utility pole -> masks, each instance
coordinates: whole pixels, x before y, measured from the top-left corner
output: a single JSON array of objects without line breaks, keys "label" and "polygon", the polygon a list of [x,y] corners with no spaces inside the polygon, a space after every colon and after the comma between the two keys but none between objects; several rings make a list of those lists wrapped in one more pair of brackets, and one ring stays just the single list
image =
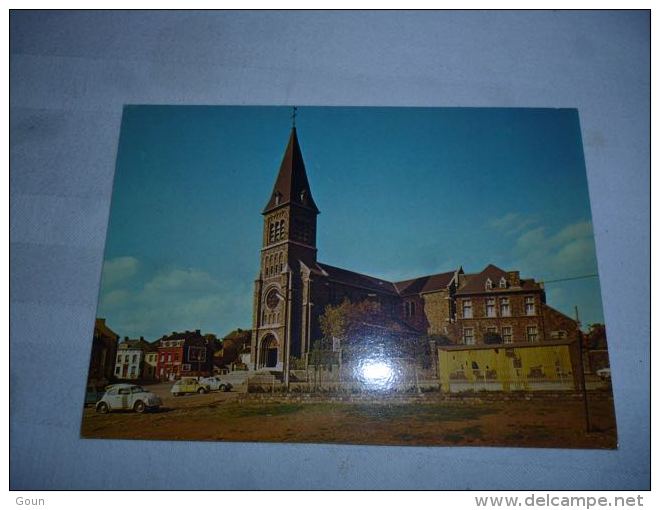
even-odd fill
[{"label": "utility pole", "polygon": [[287,290],[285,308],[286,331],[283,357],[284,381],[285,391],[288,392],[290,384],[290,360],[291,338],[291,332],[292,322],[291,318],[292,312],[291,310],[292,306],[292,296],[293,292],[292,287],[292,271],[289,269],[287,273]]},{"label": "utility pole", "polygon": [[579,368],[580,372],[583,397],[586,431],[587,433],[591,432],[591,422],[589,410],[587,389],[586,386],[586,380],[584,370],[583,347],[583,334],[581,330],[580,323],[578,306],[575,304],[575,313],[578,330]]}]

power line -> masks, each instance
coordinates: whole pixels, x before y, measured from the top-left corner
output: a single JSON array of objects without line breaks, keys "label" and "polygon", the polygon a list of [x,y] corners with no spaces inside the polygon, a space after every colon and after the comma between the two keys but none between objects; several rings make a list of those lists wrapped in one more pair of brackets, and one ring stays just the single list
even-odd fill
[{"label": "power line", "polygon": [[583,279],[598,277],[600,275],[596,274],[590,274],[588,275],[583,275],[577,276],[558,279],[550,280],[543,281],[544,284],[551,283],[567,281]]}]

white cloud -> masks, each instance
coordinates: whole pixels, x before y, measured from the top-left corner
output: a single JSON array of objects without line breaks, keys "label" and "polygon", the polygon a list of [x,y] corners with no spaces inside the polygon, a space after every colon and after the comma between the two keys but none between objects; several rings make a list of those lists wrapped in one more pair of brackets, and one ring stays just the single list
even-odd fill
[{"label": "white cloud", "polygon": [[128,279],[135,275],[139,268],[139,264],[136,258],[128,256],[105,260],[102,273],[103,287],[111,286]]},{"label": "white cloud", "polygon": [[511,235],[518,233],[530,226],[536,223],[536,219],[530,216],[523,216],[517,213],[509,212],[500,217],[496,218],[490,219],[487,225],[489,227]]},{"label": "white cloud", "polygon": [[145,284],[144,289],[145,293],[150,294],[156,294],[172,292],[178,292],[193,293],[199,291],[206,291],[218,287],[219,284],[207,273],[199,270],[174,268],[168,271],[160,272],[151,280]]},{"label": "white cloud", "polygon": [[537,227],[520,234],[514,246],[513,252],[517,260],[517,265],[526,272],[537,277],[542,277],[546,279],[579,276],[596,273],[597,268],[592,226],[590,221],[581,221],[566,226],[557,232],[549,233],[546,227]]},{"label": "white cloud", "polygon": [[201,329],[207,332],[222,334],[236,327],[246,327],[231,318],[242,316],[246,305],[249,309],[251,302],[251,290],[248,285],[224,285],[206,272],[196,269],[171,268],[157,272],[153,277],[133,291],[123,288],[111,288],[102,293],[99,308],[100,314],[107,317],[109,323],[120,335],[137,336],[144,336],[149,339],[154,339],[173,331]]}]

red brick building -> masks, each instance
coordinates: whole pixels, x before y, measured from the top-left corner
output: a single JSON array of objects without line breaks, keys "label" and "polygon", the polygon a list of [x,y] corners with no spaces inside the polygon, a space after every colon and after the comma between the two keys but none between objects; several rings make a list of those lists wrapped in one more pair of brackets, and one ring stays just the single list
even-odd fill
[{"label": "red brick building", "polygon": [[547,305],[543,285],[532,279],[521,279],[518,271],[505,271],[491,264],[480,273],[470,274],[458,273],[458,284],[455,293],[457,330],[453,336],[457,343],[471,345],[505,343],[535,343],[553,340],[577,340],[579,333],[577,322]]},{"label": "red brick building", "polygon": [[207,337],[202,335],[199,329],[194,331],[175,332],[160,339],[158,345],[157,376],[160,381],[173,380],[188,376],[200,376],[211,375],[213,368],[213,346]]}]

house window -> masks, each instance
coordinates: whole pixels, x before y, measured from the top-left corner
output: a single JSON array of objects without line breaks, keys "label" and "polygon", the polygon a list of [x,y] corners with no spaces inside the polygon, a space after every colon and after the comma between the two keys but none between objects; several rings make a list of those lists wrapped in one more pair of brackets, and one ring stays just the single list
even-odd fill
[{"label": "house window", "polygon": [[115,374],[118,375],[120,374],[120,366],[117,366],[115,370]]},{"label": "house window", "polygon": [[502,276],[499,282],[499,287],[501,288],[505,288],[507,287],[507,283],[505,278],[503,277]]},{"label": "house window", "polygon": [[165,356],[163,353],[160,357],[160,361],[161,363],[165,361]]},{"label": "house window", "polygon": [[494,317],[496,316],[495,307],[495,299],[493,298],[487,298],[486,303],[486,316],[489,317]]},{"label": "house window", "polygon": [[132,358],[132,362],[135,363],[137,362],[137,355],[133,355]]},{"label": "house window", "polygon": [[493,286],[492,284],[492,280],[489,278],[486,280],[485,287],[487,290],[491,290]]},{"label": "house window", "polygon": [[503,326],[502,329],[502,335],[503,343],[511,343],[513,342],[512,331],[512,327],[510,326]]},{"label": "house window", "polygon": [[552,331],[551,334],[551,338],[554,339],[564,339],[568,336],[567,335],[566,331],[562,330],[558,330],[560,331]]},{"label": "house window", "polygon": [[472,328],[464,328],[463,331],[463,341],[465,345],[474,345],[474,329]]},{"label": "house window", "polygon": [[507,317],[511,315],[510,308],[509,298],[501,298],[500,303],[500,315],[503,317]]},{"label": "house window", "polygon": [[526,315],[530,316],[531,315],[535,315],[535,308],[534,297],[532,296],[527,296],[529,297],[525,297],[525,311]]},{"label": "house window", "polygon": [[404,313],[405,317],[411,317],[415,315],[415,302],[411,301],[405,301],[404,304]]},{"label": "house window", "polygon": [[471,318],[473,317],[472,312],[472,304],[470,299],[464,299],[463,302],[463,318]]},{"label": "house window", "polygon": [[528,326],[527,329],[527,340],[530,342],[536,342],[538,339],[537,327],[535,325],[533,326]]},{"label": "house window", "polygon": [[405,301],[404,304],[404,316],[406,317],[410,317],[415,316],[416,312],[416,305],[414,301]]},{"label": "house window", "polygon": [[172,361],[172,356],[173,355],[169,354],[167,356],[167,361],[170,362]]}]

